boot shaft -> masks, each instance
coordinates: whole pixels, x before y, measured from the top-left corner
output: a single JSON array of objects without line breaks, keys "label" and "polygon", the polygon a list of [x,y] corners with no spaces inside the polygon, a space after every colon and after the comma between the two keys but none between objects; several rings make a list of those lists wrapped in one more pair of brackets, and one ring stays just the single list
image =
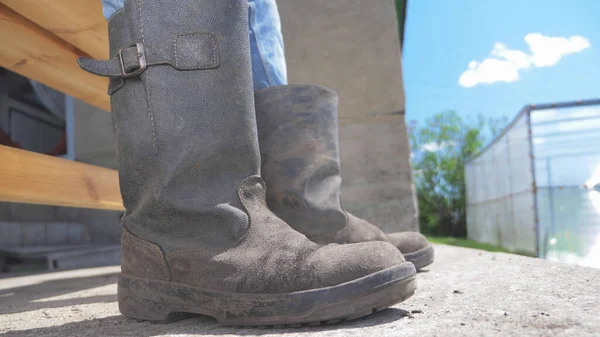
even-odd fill
[{"label": "boot shaft", "polygon": [[337,110],[338,97],[334,92],[324,87],[297,85],[272,87],[258,91],[255,94],[255,100],[259,140],[262,162],[262,174],[267,186],[267,201],[270,209],[293,228],[299,231],[315,242],[323,243],[332,242],[336,234],[346,226],[347,216],[340,204],[340,192],[341,178],[339,154]]},{"label": "boot shaft", "polygon": [[178,1],[126,0],[124,9],[114,14],[109,23],[111,61],[84,60],[79,63],[89,71],[111,77],[109,88],[118,153],[120,186],[126,211],[123,225],[136,235],[158,244],[167,251],[204,243],[207,248],[228,246],[245,234],[249,219],[241,206],[237,193],[237,186],[249,176],[259,174],[260,163],[254,109],[248,31],[248,0],[182,0]]}]

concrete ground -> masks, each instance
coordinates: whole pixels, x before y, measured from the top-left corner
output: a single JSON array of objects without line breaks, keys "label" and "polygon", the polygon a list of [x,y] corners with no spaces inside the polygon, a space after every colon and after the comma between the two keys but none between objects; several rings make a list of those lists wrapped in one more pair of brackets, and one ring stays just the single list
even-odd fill
[{"label": "concrete ground", "polygon": [[168,335],[187,336],[284,335],[289,336],[546,336],[600,336],[600,270],[556,263],[524,257],[440,245],[436,247],[436,262],[419,275],[419,288],[412,298],[394,307],[361,319],[343,324],[314,328],[280,329],[239,329],[219,326],[212,318],[199,317],[164,325],[141,322],[123,317],[118,312],[116,301],[116,283],[119,267],[109,267],[0,279],[0,336],[161,336]]}]

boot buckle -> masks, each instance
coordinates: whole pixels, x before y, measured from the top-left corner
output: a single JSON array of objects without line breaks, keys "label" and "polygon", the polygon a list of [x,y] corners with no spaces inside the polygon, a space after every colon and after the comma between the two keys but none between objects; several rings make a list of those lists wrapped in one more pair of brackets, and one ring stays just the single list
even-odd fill
[{"label": "boot buckle", "polygon": [[[144,47],[142,43],[137,43],[128,47],[122,48],[118,50],[118,56],[121,68],[121,74],[123,78],[127,78],[137,76],[146,70],[147,66],[146,56]],[[123,56],[123,52],[124,50],[132,47],[136,47],[137,53],[138,67],[133,69],[134,70],[129,70],[129,67],[126,67]]]}]

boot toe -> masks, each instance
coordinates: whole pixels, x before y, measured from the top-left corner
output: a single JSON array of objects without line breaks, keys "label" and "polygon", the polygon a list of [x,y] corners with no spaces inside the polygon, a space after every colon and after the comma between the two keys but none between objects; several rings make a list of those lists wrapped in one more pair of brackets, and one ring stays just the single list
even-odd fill
[{"label": "boot toe", "polygon": [[337,233],[333,242],[342,244],[349,243],[356,243],[372,241],[385,241],[389,242],[387,235],[377,227],[362,219],[347,213],[348,220],[345,228]]},{"label": "boot toe", "polygon": [[389,240],[392,244],[398,248],[402,253],[406,254],[415,252],[420,250],[430,245],[425,236],[420,233],[416,232],[398,232],[394,233],[388,234]]},{"label": "boot toe", "polygon": [[398,249],[389,243],[385,242],[362,242],[364,243],[345,244],[341,245],[335,244],[330,244],[322,247],[313,252],[307,261],[307,264],[312,271],[318,271],[318,278],[322,287],[332,286],[357,279],[407,262]]}]

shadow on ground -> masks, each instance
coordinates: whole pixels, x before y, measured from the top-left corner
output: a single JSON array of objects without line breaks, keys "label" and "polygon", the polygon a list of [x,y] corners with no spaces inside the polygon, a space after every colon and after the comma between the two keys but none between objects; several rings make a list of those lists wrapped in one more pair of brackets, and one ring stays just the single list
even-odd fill
[{"label": "shadow on ground", "polygon": [[170,324],[157,324],[146,322],[142,322],[119,315],[70,323],[64,325],[9,332],[0,335],[4,337],[51,336],[94,336],[98,337],[107,336],[145,336],[168,335],[254,335],[280,335],[290,333],[305,333],[310,334],[325,331],[357,329],[388,323],[410,316],[408,311],[395,308],[389,308],[368,316],[353,321],[324,326],[281,329],[271,328],[247,328],[225,327],[212,318],[204,316],[198,316]]},{"label": "shadow on ground", "polygon": [[2,305],[0,307],[0,314],[11,314],[35,310],[56,308],[68,306],[116,301],[116,293],[102,294],[93,294],[89,297],[82,293],[82,296],[63,296],[66,297],[54,300],[50,298],[58,297],[117,283],[118,273],[109,273],[100,275],[67,279],[58,279],[45,281],[30,285],[13,287],[9,287],[0,291],[0,297]]},{"label": "shadow on ground", "polygon": [[[395,308],[390,308],[356,320],[332,325],[281,329],[275,328],[229,327],[222,326],[214,318],[203,316],[195,316],[188,319],[168,324],[157,324],[130,319],[118,313],[116,291],[118,273],[113,270],[97,275],[89,275],[83,270],[73,274],[54,274],[34,275],[23,277],[16,280],[0,279],[0,336],[62,336],[92,336],[96,337],[111,336],[201,335],[279,335],[293,333],[310,334],[337,330],[359,329],[388,323],[407,317],[412,317],[409,311]],[[19,284],[25,282],[33,284]]]}]

